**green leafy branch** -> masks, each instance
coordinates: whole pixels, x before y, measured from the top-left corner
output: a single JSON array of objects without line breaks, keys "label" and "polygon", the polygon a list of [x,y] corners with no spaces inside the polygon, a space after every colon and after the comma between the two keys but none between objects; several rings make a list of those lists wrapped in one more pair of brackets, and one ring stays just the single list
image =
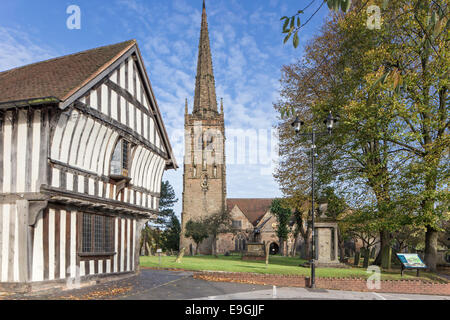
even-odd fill
[{"label": "green leafy branch", "polygon": [[302,25],[300,15],[304,13],[305,10],[315,2],[315,0],[313,0],[303,9],[298,11],[296,14],[290,17],[286,16],[283,17],[279,20],[284,20],[283,25],[283,29],[282,33],[286,35],[284,39],[285,44],[290,38],[293,34],[293,44],[294,48],[297,48],[299,44],[299,38],[298,33],[300,29],[307,25],[309,21],[313,18],[326,2],[331,10],[337,11],[340,9],[345,12],[349,11],[351,4],[351,0],[324,0],[321,4],[309,18]]}]

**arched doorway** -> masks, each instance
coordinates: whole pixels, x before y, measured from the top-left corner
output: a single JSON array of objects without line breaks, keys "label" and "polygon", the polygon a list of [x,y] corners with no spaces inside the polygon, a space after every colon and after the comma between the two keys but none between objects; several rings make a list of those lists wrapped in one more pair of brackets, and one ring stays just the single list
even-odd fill
[{"label": "arched doorway", "polygon": [[277,243],[273,242],[270,245],[269,251],[271,255],[274,255],[278,253],[279,251],[279,247]]}]

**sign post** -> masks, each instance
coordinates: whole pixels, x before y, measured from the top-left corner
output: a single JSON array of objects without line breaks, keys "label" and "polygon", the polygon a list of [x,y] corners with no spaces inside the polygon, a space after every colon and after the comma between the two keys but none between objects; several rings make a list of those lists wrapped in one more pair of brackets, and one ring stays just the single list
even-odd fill
[{"label": "sign post", "polygon": [[161,257],[162,249],[157,249],[156,253],[157,252],[159,256],[159,264],[161,267]]},{"label": "sign post", "polygon": [[409,269],[416,269],[417,271],[417,276],[419,276],[420,272],[419,274],[420,269],[426,269],[427,267],[418,255],[419,254],[400,253],[396,254],[402,265],[401,268],[401,276],[403,276],[404,270]]}]

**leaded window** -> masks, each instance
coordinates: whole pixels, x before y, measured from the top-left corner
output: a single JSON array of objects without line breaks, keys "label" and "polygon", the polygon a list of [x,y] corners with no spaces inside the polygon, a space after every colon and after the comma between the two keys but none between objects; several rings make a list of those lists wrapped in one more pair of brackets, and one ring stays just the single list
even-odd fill
[{"label": "leaded window", "polygon": [[108,216],[99,215],[95,214],[83,213],[82,226],[82,253],[97,253],[101,254],[113,252],[113,218]]}]

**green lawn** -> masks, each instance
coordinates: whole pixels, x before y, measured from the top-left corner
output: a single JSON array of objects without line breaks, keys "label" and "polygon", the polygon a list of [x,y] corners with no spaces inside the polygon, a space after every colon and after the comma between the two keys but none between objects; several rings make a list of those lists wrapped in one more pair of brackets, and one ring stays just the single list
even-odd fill
[{"label": "green lawn", "polygon": [[[242,261],[239,255],[226,256],[220,255],[218,259],[213,256],[184,256],[181,263],[175,263],[176,256],[162,256],[160,265],[158,256],[144,256],[140,258],[140,263],[141,267],[159,268],[180,269],[198,271],[217,271],[240,272],[264,273],[271,274],[292,274],[310,276],[310,268],[298,266],[306,261],[298,258],[275,256],[271,256],[267,267],[264,261]],[[333,277],[338,278],[353,277],[366,278],[371,275],[366,272],[366,270],[360,267],[352,267],[347,269],[343,268],[316,268],[316,277]],[[391,272],[382,272],[382,280],[418,279],[415,275],[415,271],[406,272],[402,278],[398,269]],[[432,273],[422,272],[420,279],[435,280],[443,280]]]}]

